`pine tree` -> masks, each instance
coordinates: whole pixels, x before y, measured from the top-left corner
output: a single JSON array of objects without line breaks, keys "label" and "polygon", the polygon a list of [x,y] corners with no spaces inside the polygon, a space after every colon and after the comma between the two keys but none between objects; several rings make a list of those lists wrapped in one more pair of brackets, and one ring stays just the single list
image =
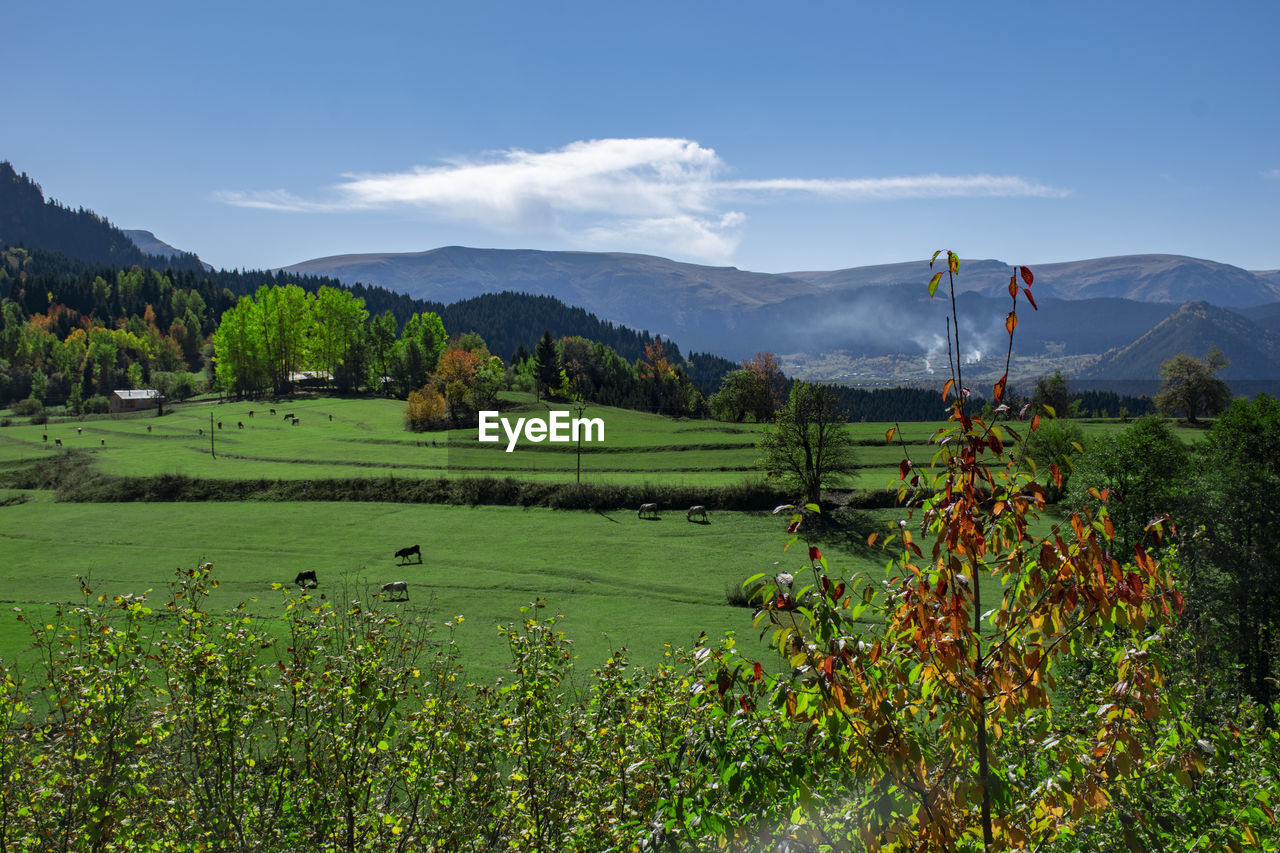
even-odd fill
[{"label": "pine tree", "polygon": [[559,352],[549,331],[544,329],[544,333],[537,346],[534,355],[536,368],[535,375],[538,392],[541,393],[560,386],[562,366]]}]

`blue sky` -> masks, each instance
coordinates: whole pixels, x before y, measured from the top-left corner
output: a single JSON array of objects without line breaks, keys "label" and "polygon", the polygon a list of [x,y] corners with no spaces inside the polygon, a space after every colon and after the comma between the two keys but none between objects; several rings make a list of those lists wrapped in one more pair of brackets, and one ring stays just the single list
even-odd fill
[{"label": "blue sky", "polygon": [[917,260],[937,248],[1028,264],[1145,252],[1183,253],[1261,270],[1280,267],[1280,92],[1280,3],[920,3],[592,2],[492,2],[477,3],[6,3],[0,156],[41,183],[47,196],[106,215],[120,227],[144,229],[219,266],[261,268],[347,252],[420,251],[444,245],[632,251],[771,272]]}]

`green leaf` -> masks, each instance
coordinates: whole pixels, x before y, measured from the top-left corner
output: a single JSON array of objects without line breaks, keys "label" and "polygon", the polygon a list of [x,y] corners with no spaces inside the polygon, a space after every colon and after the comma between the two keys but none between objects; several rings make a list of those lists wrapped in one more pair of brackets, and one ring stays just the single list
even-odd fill
[{"label": "green leaf", "polygon": [[938,250],[934,252],[930,262],[930,267],[932,267],[937,258],[939,254],[941,254],[942,250]]},{"label": "green leaf", "polygon": [[933,298],[939,285],[942,273],[939,272],[934,274],[929,283],[928,290],[929,288],[929,295]]}]

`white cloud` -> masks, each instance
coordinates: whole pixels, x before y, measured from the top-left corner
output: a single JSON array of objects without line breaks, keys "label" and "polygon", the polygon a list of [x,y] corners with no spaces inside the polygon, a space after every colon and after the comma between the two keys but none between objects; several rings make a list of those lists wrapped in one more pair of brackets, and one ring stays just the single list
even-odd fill
[{"label": "white cloud", "polygon": [[1269,179],[1280,179],[1280,169],[1269,169],[1271,170],[1266,170],[1261,173],[1264,178]]},{"label": "white cloud", "polygon": [[854,179],[774,179],[724,182],[720,186],[726,189],[746,191],[803,192],[848,199],[880,200],[946,196],[1021,196],[1064,197],[1067,191],[1046,186],[1019,177],[982,174],[967,176],[947,176],[936,174],[927,175]]},{"label": "white cloud", "polygon": [[1015,176],[987,175],[947,176],[935,174],[874,178],[725,180],[720,177],[728,168],[715,151],[690,140],[669,138],[580,140],[557,150],[540,153],[511,148],[474,160],[458,160],[394,173],[346,174],[327,200],[308,200],[285,190],[219,192],[216,198],[231,205],[281,211],[322,212],[380,209],[403,205],[423,209],[442,217],[471,220],[490,229],[520,234],[554,235],[571,242],[615,250],[627,246],[719,262],[727,261],[736,247],[745,215],[729,205],[762,201],[762,196],[807,195],[842,200],[877,200],[945,196],[1063,196],[1066,192]]}]

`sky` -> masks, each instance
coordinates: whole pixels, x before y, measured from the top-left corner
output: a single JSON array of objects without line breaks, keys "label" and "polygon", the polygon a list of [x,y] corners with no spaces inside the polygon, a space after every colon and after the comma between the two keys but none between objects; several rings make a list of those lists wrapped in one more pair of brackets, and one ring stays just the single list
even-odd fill
[{"label": "sky", "polygon": [[335,254],[422,251],[444,246],[635,252],[766,272],[829,269],[915,260],[947,247],[966,257],[1031,264],[1140,253],[1178,253],[1260,270],[1280,267],[1280,2],[1063,3],[677,2],[291,2],[125,3],[4,3],[5,57],[0,66],[0,157],[41,184],[47,196],[142,230],[223,268],[272,268]]}]

